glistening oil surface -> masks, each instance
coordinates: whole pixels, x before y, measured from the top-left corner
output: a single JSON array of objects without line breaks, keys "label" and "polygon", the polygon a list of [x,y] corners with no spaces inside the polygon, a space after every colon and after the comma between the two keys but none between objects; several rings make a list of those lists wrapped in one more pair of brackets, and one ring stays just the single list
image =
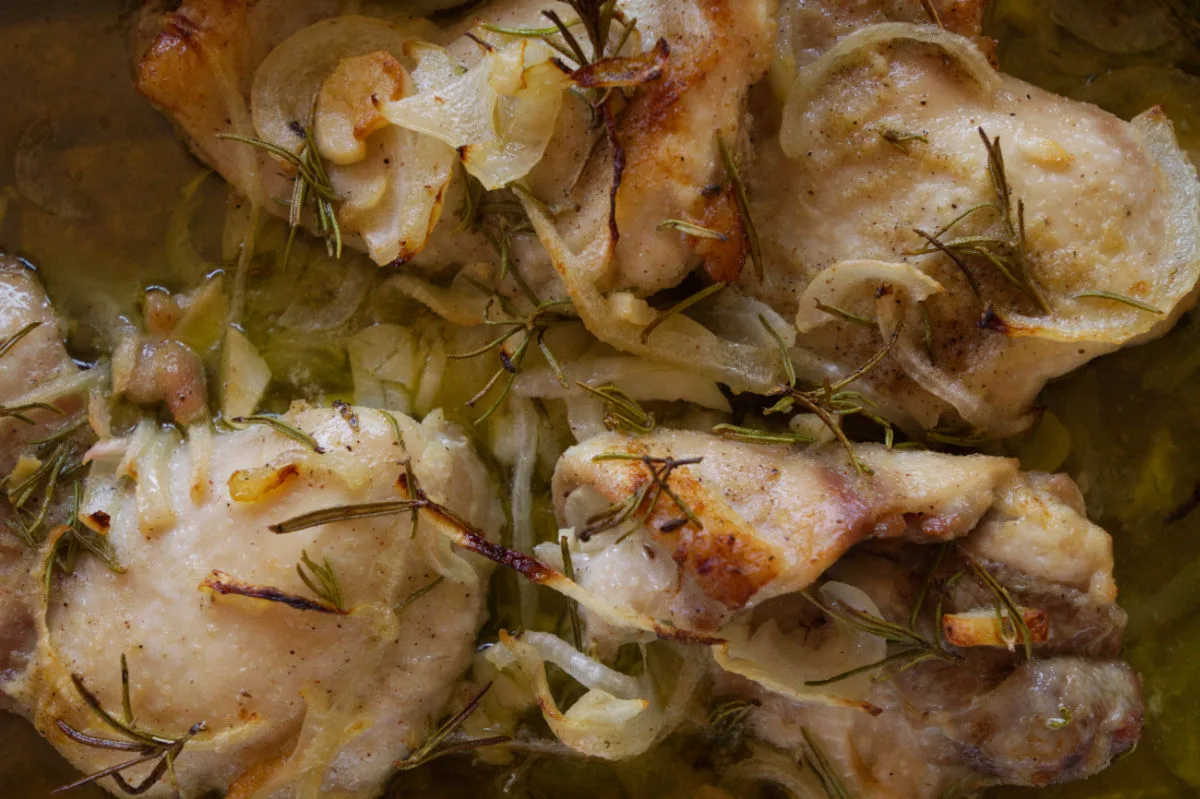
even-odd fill
[{"label": "glistening oil surface", "polygon": [[[220,258],[220,237],[226,210],[218,180],[200,186],[188,236],[205,258],[181,250],[178,223],[182,189],[203,172],[163,120],[131,89],[128,42],[133,0],[4,0],[0,5],[0,67],[5,105],[0,128],[0,250],[24,256],[38,267],[59,312],[71,320],[72,349],[83,358],[103,353],[106,343],[100,320],[135,309],[141,289],[154,283],[180,289],[194,286]],[[1188,317],[1166,339],[1102,359],[1050,387],[1044,398],[1050,413],[1028,438],[1008,445],[1032,468],[1064,469],[1077,478],[1087,497],[1090,515],[1114,535],[1122,604],[1131,612],[1125,654],[1144,675],[1148,718],[1144,740],[1136,751],[1096,779],[1062,788],[1004,792],[1005,796],[1147,798],[1191,796],[1200,788],[1200,513],[1167,522],[1200,484],[1200,320]],[[1097,6],[1089,0],[998,0],[990,19],[1004,70],[1057,92],[1089,100],[1127,117],[1159,101],[1173,118],[1184,146],[1200,156],[1200,54],[1184,36],[1155,37],[1133,25],[1116,24],[1116,38],[1092,30],[1087,37],[1107,47],[1141,52],[1112,53],[1089,44],[1052,19],[1074,26],[1070,5],[1089,11]],[[616,797],[691,796],[702,781],[684,743],[668,743],[661,750],[614,771],[596,764],[533,761],[524,766],[521,790],[506,795]],[[0,796],[42,797],[74,775],[24,721],[0,712]],[[507,769],[467,769],[467,762],[443,762],[396,783],[397,795],[501,796]],[[297,387],[315,379],[334,391],[349,384],[343,359],[327,352],[320,375],[310,373],[312,351],[290,341],[269,347],[276,374],[289,374]],[[104,793],[91,787],[74,795],[99,797]]]}]

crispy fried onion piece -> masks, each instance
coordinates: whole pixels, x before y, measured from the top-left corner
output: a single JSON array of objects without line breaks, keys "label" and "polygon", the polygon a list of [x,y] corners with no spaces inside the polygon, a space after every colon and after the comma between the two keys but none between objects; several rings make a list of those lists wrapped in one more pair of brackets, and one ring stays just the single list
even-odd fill
[{"label": "crispy fried onion piece", "polygon": [[570,85],[570,78],[552,58],[553,50],[539,40],[521,39],[491,48],[477,64],[464,72],[443,48],[427,44],[408,48],[418,61],[413,77],[418,92],[401,100],[379,103],[380,112],[390,123],[435,138],[457,149],[465,168],[489,190],[499,189],[523,177],[539,162],[554,131],[565,89]]},{"label": "crispy fried onion piece", "polygon": [[[714,659],[723,670],[743,676],[771,691],[788,697],[798,702],[856,709],[878,715],[879,709],[862,700],[872,682],[868,673],[857,674],[824,686],[805,684],[824,680],[884,660],[888,644],[881,638],[853,628],[839,621],[814,630],[799,630],[785,634],[773,618],[752,631],[745,620],[735,621],[720,631],[728,642],[712,647]],[[873,616],[879,616],[879,610],[869,596],[859,589],[844,583],[827,582],[817,590],[823,601],[836,601]]]},{"label": "crispy fried onion piece", "polygon": [[626,682],[632,680],[575,651],[572,660],[590,661],[589,667],[580,663],[567,671],[590,689],[565,712],[560,710],[549,688],[544,661],[560,662],[559,649],[570,646],[561,641],[551,646],[548,635],[531,633],[518,637],[501,630],[499,642],[487,650],[485,657],[497,670],[517,673],[520,682],[527,685],[547,724],[560,741],[581,754],[609,760],[622,760],[642,754],[678,725],[703,673],[702,664],[694,651],[677,651],[684,661],[673,676],[670,698],[662,705],[655,699],[656,693],[648,678],[642,678],[636,697],[624,698],[609,691],[627,690]]}]

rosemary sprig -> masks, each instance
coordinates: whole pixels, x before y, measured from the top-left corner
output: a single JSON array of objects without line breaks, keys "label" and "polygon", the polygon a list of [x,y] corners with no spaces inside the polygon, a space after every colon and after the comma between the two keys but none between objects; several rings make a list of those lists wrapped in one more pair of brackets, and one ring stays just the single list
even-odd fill
[{"label": "rosemary sprig", "polygon": [[327,557],[323,558],[323,564],[317,564],[309,558],[306,551],[302,550],[302,559],[296,566],[297,573],[306,586],[320,599],[340,612],[345,613],[347,609],[345,603],[344,596],[340,583],[334,570]]},{"label": "rosemary sprig", "polygon": [[415,499],[404,499],[331,507],[309,512],[280,523],[269,525],[268,529],[275,534],[286,534],[321,525],[354,520],[394,515],[408,512],[421,506],[420,501]]},{"label": "rosemary sprig", "polygon": [[756,276],[760,283],[764,280],[764,270],[759,236],[751,215],[747,191],[732,154],[720,132],[717,132],[718,146],[727,177],[732,187],[735,201],[744,229],[751,259],[755,269]]},{"label": "rosemary sprig", "polygon": [[[332,571],[324,577],[330,577],[334,582],[333,586],[317,585],[297,565],[297,570],[304,582],[319,598],[315,600],[307,597],[285,592],[273,586],[256,585],[241,580],[221,570],[213,570],[198,586],[202,590],[225,596],[237,596],[280,604],[295,610],[340,615],[347,615],[349,611],[334,604],[333,599],[340,599],[340,588],[336,584],[336,576],[332,575]],[[305,554],[303,563],[307,562],[313,566]],[[318,581],[323,578],[318,574]],[[326,561],[325,568],[330,565]]]},{"label": "rosemary sprig", "polygon": [[326,450],[309,434],[275,416],[264,414],[257,414],[249,416],[231,418],[232,423],[241,424],[259,424],[267,426],[284,435],[306,446],[318,454],[324,454]]},{"label": "rosemary sprig", "polygon": [[607,429],[645,435],[653,431],[657,422],[653,414],[643,409],[641,405],[623,390],[612,384],[594,387],[577,380],[578,386],[604,401],[604,423]]},{"label": "rosemary sprig", "polygon": [[728,238],[727,234],[700,225],[696,223],[678,219],[666,219],[658,224],[656,228],[659,231],[673,230],[695,238],[715,240],[725,242]]},{"label": "rosemary sprig", "polygon": [[826,795],[831,799],[853,799],[853,795],[845,786],[820,746],[817,740],[806,727],[801,726],[801,730],[806,746],[806,759],[816,775]]},{"label": "rosemary sprig", "polygon": [[728,284],[722,281],[712,284],[696,292],[657,314],[655,318],[642,330],[640,338],[642,344],[646,344],[654,331],[669,319],[681,313],[691,307],[723,290]]},{"label": "rosemary sprig", "polygon": [[87,551],[100,559],[112,573],[123,574],[126,570],[118,561],[116,553],[108,536],[97,533],[87,528],[80,520],[79,516],[82,503],[83,487],[79,481],[73,485],[73,503],[68,523],[59,527],[52,533],[53,541],[46,558],[43,576],[43,585],[47,598],[51,591],[55,568],[66,574],[73,574],[80,553]]},{"label": "rosemary sprig", "polygon": [[331,184],[324,164],[312,139],[311,130],[296,123],[292,123],[293,131],[304,141],[299,154],[259,138],[227,133],[217,134],[217,138],[231,140],[259,148],[290,164],[297,171],[293,181],[293,191],[289,206],[289,234],[283,257],[283,265],[287,265],[296,232],[302,222],[302,213],[306,204],[310,204],[317,222],[319,234],[325,241],[327,252],[331,257],[341,258],[343,242],[334,204],[340,200]]},{"label": "rosemary sprig", "polygon": [[[995,200],[968,208],[934,235],[918,229],[916,233],[926,240],[931,246],[917,253],[928,254],[939,251],[951,257],[960,270],[967,276],[973,290],[978,296],[980,288],[961,259],[974,258],[981,260],[998,270],[1007,281],[1023,293],[1044,313],[1052,311],[1032,276],[1026,237],[1023,200],[1017,199],[1014,206],[1013,194],[1007,175],[999,138],[991,139],[981,126],[978,131],[987,153],[987,169]],[[996,213],[1004,229],[1001,236],[968,236],[947,240],[942,238],[961,222],[976,213],[988,209]]]},{"label": "rosemary sprig", "polygon": [[801,594],[826,615],[839,621],[861,632],[878,637],[900,648],[878,661],[848,670],[828,678],[806,681],[807,686],[824,686],[844,680],[862,673],[883,669],[874,679],[878,681],[890,679],[897,674],[927,660],[954,660],[955,656],[942,645],[940,639],[929,641],[916,632],[915,622],[920,606],[915,607],[908,627],[881,618],[836,601],[826,604],[817,599],[807,590]]},{"label": "rosemary sprig", "polygon": [[762,704],[757,700],[732,696],[717,699],[708,713],[708,726],[718,746],[726,752],[733,752],[740,747],[746,733],[746,722],[752,710]]},{"label": "rosemary sprig", "polygon": [[[11,530],[31,549],[37,549],[46,538],[43,528],[51,508],[55,501],[58,485],[81,467],[82,463],[71,441],[58,440],[39,448],[40,466],[17,485],[8,487],[8,500],[15,513],[7,522]],[[24,510],[29,501],[40,492],[41,500],[36,511],[30,513]]]},{"label": "rosemary sprig", "polygon": [[815,441],[812,437],[790,432],[774,432],[727,424],[720,424],[712,427],[712,432],[729,440],[746,443],[763,444],[810,444]]},{"label": "rosemary sprig", "polygon": [[[481,424],[493,415],[507,397],[533,343],[540,350],[561,385],[570,386],[559,362],[545,340],[546,332],[552,328],[577,321],[575,317],[563,313],[558,309],[572,304],[570,299],[547,300],[539,303],[522,319],[513,307],[497,295],[488,305],[489,313],[494,304],[500,304],[510,318],[503,320],[485,319],[485,325],[506,328],[502,334],[483,346],[469,352],[449,355],[449,359],[469,359],[494,351],[499,355],[500,367],[479,391],[466,402],[467,407],[472,407],[489,394],[494,386],[504,377],[504,384],[498,396],[475,422]],[[508,341],[519,335],[521,340],[509,352]]]},{"label": "rosemary sprig", "polygon": [[34,419],[30,418],[27,413],[37,410],[42,410],[58,414],[63,416],[63,411],[55,406],[48,403],[40,402],[32,402],[14,406],[10,406],[0,405],[0,418],[10,417],[27,424],[32,425],[36,423]]},{"label": "rosemary sprig", "polygon": [[464,708],[437,727],[417,750],[406,759],[395,761],[393,765],[400,771],[407,771],[417,768],[441,757],[508,742],[510,738],[506,736],[500,736],[468,740],[444,746],[441,744],[470,717],[478,707],[482,698],[493,685],[489,682]]},{"label": "rosemary sprig", "polygon": [[19,342],[34,330],[41,326],[41,321],[35,321],[26,325],[10,336],[4,339],[0,346],[0,357],[7,355]]},{"label": "rosemary sprig", "polygon": [[931,22],[939,28],[944,28],[944,25],[936,6],[932,0],[921,0],[921,4]]},{"label": "rosemary sprig", "polygon": [[1117,293],[1104,291],[1084,291],[1073,295],[1073,299],[1079,299],[1088,298],[1108,300],[1120,303],[1157,315],[1164,315],[1164,311],[1150,304],[1136,298]]},{"label": "rosemary sprig", "polygon": [[415,591],[400,601],[394,608],[394,612],[398,615],[434,590],[445,581],[444,575],[438,575],[429,583]]},{"label": "rosemary sprig", "polygon": [[[579,651],[583,652],[583,639],[582,628],[578,608],[578,603],[573,599],[567,598],[567,609],[572,631],[575,648]],[[559,536],[560,551],[563,562],[565,576],[572,582],[576,582],[576,577],[567,536]]]},{"label": "rosemary sprig", "polygon": [[1032,658],[1032,650],[1033,638],[1022,612],[1008,592],[983,565],[973,558],[963,553],[971,570],[984,586],[993,593],[997,601],[996,610],[1003,637],[1011,652],[1019,638],[1022,643],[1027,661]]},{"label": "rosemary sprig", "polygon": [[[642,482],[630,497],[615,503],[586,520],[586,526],[579,533],[580,539],[584,541],[595,535],[621,526],[630,521],[646,522],[662,495],[666,495],[683,515],[660,528],[661,532],[674,532],[689,522],[699,529],[703,529],[703,525],[697,516],[669,485],[670,476],[678,468],[701,463],[702,457],[665,458],[623,453],[603,453],[593,457],[594,462],[620,460],[640,462],[646,466],[649,476],[648,480]],[[620,541],[633,532],[635,526],[621,536]]]},{"label": "rosemary sprig", "polygon": [[774,405],[764,411],[765,414],[790,413],[799,405],[816,415],[833,434],[848,454],[858,474],[872,474],[870,467],[858,457],[853,445],[843,429],[841,419],[846,416],[859,415],[869,419],[884,429],[886,445],[891,448],[894,437],[893,428],[888,421],[874,412],[870,400],[859,392],[848,390],[849,386],[868,374],[888,355],[898,342],[901,329],[898,325],[888,341],[862,365],[849,374],[835,382],[827,380],[818,388],[803,390],[796,388],[796,375],[786,343],[764,318],[760,316],[760,321],[774,337],[779,347],[789,383],[778,388],[771,395],[779,398]]},{"label": "rosemary sprig", "polygon": [[876,326],[876,322],[868,318],[853,313],[836,306],[816,300],[815,305],[817,309],[825,313],[851,323],[870,328]]},{"label": "rosemary sprig", "polygon": [[[173,797],[180,797],[180,787],[173,767],[188,741],[205,729],[205,721],[196,722],[181,737],[173,738],[144,730],[135,724],[130,696],[128,667],[126,657],[121,654],[122,701],[122,719],[118,719],[103,708],[96,696],[89,691],[82,678],[76,674],[71,675],[72,682],[82,700],[104,725],[118,733],[119,739],[103,738],[80,732],[59,718],[55,720],[56,727],[75,743],[93,748],[137,753],[133,759],[108,767],[67,785],[57,788],[53,793],[62,793],[97,782],[110,776],[120,791],[134,795],[147,792],[166,777],[170,782]],[[154,760],[158,760],[149,774],[136,784],[129,783],[122,774],[127,769]]]}]

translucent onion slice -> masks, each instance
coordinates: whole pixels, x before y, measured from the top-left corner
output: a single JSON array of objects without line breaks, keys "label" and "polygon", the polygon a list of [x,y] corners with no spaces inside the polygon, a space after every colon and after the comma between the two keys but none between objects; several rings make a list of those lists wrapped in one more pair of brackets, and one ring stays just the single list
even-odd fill
[{"label": "translucent onion slice", "polygon": [[792,158],[802,157],[805,151],[799,144],[805,111],[822,88],[839,69],[862,57],[865,51],[880,44],[901,40],[932,44],[945,50],[988,92],[998,91],[1003,81],[976,46],[968,39],[950,33],[938,27],[903,23],[885,23],[864,28],[844,38],[815,62],[801,70],[796,77],[784,107],[780,137],[784,152]]},{"label": "translucent onion slice", "polygon": [[796,329],[803,333],[837,320],[837,316],[821,309],[822,305],[853,312],[865,301],[874,305],[876,289],[887,284],[904,291],[911,302],[919,302],[944,290],[940,283],[909,264],[894,263],[872,260],[854,260],[836,263],[820,273],[806,289],[802,297],[796,319]]},{"label": "translucent onion slice", "polygon": [[298,31],[270,52],[255,72],[251,90],[251,112],[254,125],[260,137],[279,146],[298,151],[303,141],[293,126],[296,122],[304,123],[312,117],[315,100],[322,85],[343,59],[379,52],[389,53],[404,64],[406,44],[429,32],[430,25],[415,21],[401,25],[363,16],[343,16],[322,21]]},{"label": "translucent onion slice", "polygon": [[[887,655],[887,644],[883,639],[839,623],[829,627],[826,635],[784,634],[773,620],[760,625],[752,634],[745,620],[736,622],[721,630],[728,643],[713,647],[714,659],[722,669],[745,677],[776,693],[784,695],[798,702],[872,710],[861,698],[870,685],[870,674],[860,674],[823,686],[812,686],[805,683],[827,679],[882,660]],[[828,582],[817,590],[823,602],[836,601],[873,616],[880,616],[878,608],[865,591],[844,583]]]},{"label": "translucent onion slice", "polygon": [[473,67],[463,72],[444,49],[428,46],[409,49],[419,60],[413,78],[419,91],[412,97],[380,104],[380,111],[391,123],[437,138],[460,151],[464,166],[488,189],[498,189],[525,176],[539,162],[554,131],[563,95],[569,83],[567,75],[551,59],[552,49],[534,40],[519,40],[490,51]]},{"label": "translucent onion slice", "polygon": [[371,135],[367,143],[368,155],[366,161],[347,167],[330,167],[330,178],[334,188],[345,200],[338,210],[338,218],[344,233],[358,233],[365,243],[371,259],[381,265],[409,260],[423,249],[441,217],[445,192],[451,180],[456,156],[454,149],[434,138],[395,126],[389,126]]}]

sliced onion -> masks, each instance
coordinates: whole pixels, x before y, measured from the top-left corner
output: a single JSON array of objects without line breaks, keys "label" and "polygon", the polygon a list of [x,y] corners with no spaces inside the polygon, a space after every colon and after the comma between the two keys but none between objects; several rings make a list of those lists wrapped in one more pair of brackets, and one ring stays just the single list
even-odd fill
[{"label": "sliced onion", "polygon": [[330,168],[330,177],[336,191],[348,201],[338,209],[338,217],[344,232],[358,233],[365,242],[371,259],[381,265],[410,260],[424,248],[441,217],[445,192],[452,177],[456,154],[453,148],[434,138],[395,126],[390,126],[371,136],[367,143],[368,159],[350,167]]},{"label": "sliced onion", "polygon": [[[745,621],[735,622],[721,631],[728,643],[713,647],[714,659],[723,670],[749,678],[767,689],[799,702],[866,709],[861,697],[870,686],[870,676],[864,673],[824,686],[809,686],[807,682],[823,680],[882,660],[887,652],[887,644],[882,638],[839,624],[828,628],[824,638],[805,635],[803,631],[790,634],[782,633],[773,619],[751,632]],[[834,601],[875,616],[879,616],[879,610],[869,596],[860,589],[843,583],[830,582],[821,586],[818,592],[823,601]]]},{"label": "sliced onion", "polygon": [[523,39],[495,48],[470,69],[462,73],[446,51],[429,45],[409,50],[420,59],[412,77],[418,88],[417,94],[398,101],[381,103],[380,110],[391,123],[438,139],[459,151],[465,167],[488,189],[499,189],[525,176],[540,160],[553,133],[568,78],[550,59],[553,51],[543,43]]},{"label": "sliced onion", "polygon": [[855,260],[836,263],[819,273],[806,289],[800,301],[796,319],[796,327],[802,334],[838,319],[819,308],[818,303],[851,311],[864,300],[874,305],[875,291],[882,285],[890,285],[904,290],[910,302],[919,302],[944,290],[940,283],[909,264],[893,263],[871,260]]},{"label": "sliced onion", "polygon": [[514,392],[520,396],[547,398],[580,397],[584,392],[574,384],[581,381],[595,387],[612,383],[623,389],[633,398],[640,401],[687,401],[702,407],[727,412],[731,410],[727,399],[712,380],[700,376],[691,371],[671,367],[629,356],[610,356],[575,360],[564,365],[563,370],[571,387],[564,387],[547,366],[523,371],[514,383]]},{"label": "sliced onion", "polygon": [[221,407],[223,415],[227,418],[253,415],[271,379],[270,368],[245,335],[231,326],[226,332],[220,365]]},{"label": "sliced onion", "polygon": [[792,158],[801,158],[806,150],[797,143],[802,135],[804,114],[821,88],[836,72],[861,55],[867,49],[890,41],[903,40],[935,45],[947,52],[989,93],[997,91],[1003,82],[985,57],[971,40],[948,32],[936,26],[901,23],[884,23],[863,28],[844,38],[816,61],[800,70],[796,77],[784,107],[780,138],[784,152]]},{"label": "sliced onion", "polygon": [[416,22],[400,25],[365,16],[341,16],[319,22],[298,31],[271,51],[256,70],[251,90],[251,106],[253,122],[259,136],[265,140],[296,152],[304,142],[293,127],[294,123],[306,124],[311,118],[316,98],[322,84],[343,59],[384,51],[405,63],[405,45],[430,31],[428,25],[417,26]]},{"label": "sliced onion", "polygon": [[736,391],[754,390],[764,394],[783,380],[783,370],[777,349],[742,344],[720,338],[693,320],[681,315],[673,316],[660,325],[646,342],[641,341],[642,330],[655,319],[655,313],[646,302],[624,291],[604,296],[596,285],[612,255],[613,243],[605,230],[592,237],[583,252],[573,252],[563,239],[547,211],[522,193],[522,204],[588,330],[606,343],[624,351],[683,368],[727,384]]},{"label": "sliced onion", "polygon": [[590,689],[602,690],[620,699],[637,699],[643,688],[637,679],[614,670],[580,652],[561,638],[546,632],[529,631],[523,636],[537,651],[543,660],[553,663],[573,678]]}]

